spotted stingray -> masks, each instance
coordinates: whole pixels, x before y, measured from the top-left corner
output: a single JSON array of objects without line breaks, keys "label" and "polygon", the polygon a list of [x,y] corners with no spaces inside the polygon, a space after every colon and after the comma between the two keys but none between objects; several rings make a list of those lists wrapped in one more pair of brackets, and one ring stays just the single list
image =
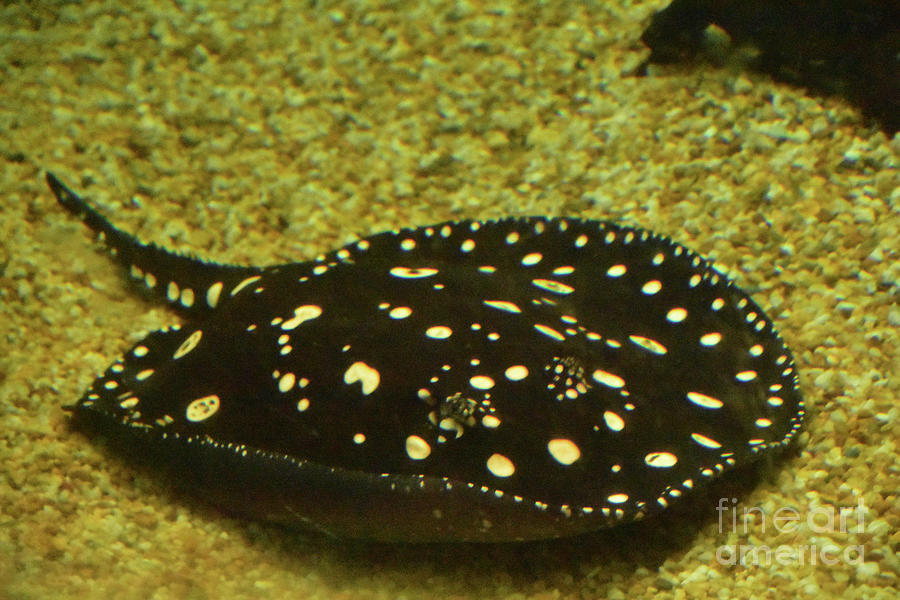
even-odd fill
[{"label": "spotted stingray", "polygon": [[760,307],[702,257],[663,236],[609,222],[566,218],[509,218],[492,221],[459,221],[376,234],[310,261],[266,267],[222,265],[173,253],[120,231],[50,173],[46,179],[62,206],[92,228],[138,283],[167,301],[185,322],[149,334],[98,377],[71,411],[75,425],[173,468],[180,483],[221,508],[246,517],[310,527],[339,536],[395,541],[508,541],[565,536],[644,518],[730,469],[786,446],[800,429],[804,411],[791,354]]}]

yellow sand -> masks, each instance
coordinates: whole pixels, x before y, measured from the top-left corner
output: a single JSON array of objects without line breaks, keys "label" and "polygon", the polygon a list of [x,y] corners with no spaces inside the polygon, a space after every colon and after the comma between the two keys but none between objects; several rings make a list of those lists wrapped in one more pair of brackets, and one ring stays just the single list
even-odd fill
[{"label": "yellow sand", "polygon": [[[656,68],[648,79],[630,76],[647,53],[638,40],[658,2],[511,2],[301,3],[280,9],[277,2],[157,2],[127,11],[118,2],[6,3],[0,8],[0,266],[0,598],[612,598],[895,598],[898,583],[900,336],[900,209],[899,142],[867,127],[854,108],[835,98],[817,98],[759,75],[701,68]],[[223,261],[265,263],[300,260],[377,230],[464,217],[546,214],[618,219],[656,230],[715,258],[767,309],[795,351],[811,415],[800,447],[755,484],[743,478],[688,499],[658,522],[562,542],[513,546],[386,547],[344,543],[224,517],[200,502],[171,493],[167,484],[124,465],[67,428],[63,405],[73,403],[95,375],[146,331],[174,321],[164,307],[141,300],[76,221],[62,213],[42,181],[42,169],[51,169],[106,210],[121,227],[166,246]],[[846,532],[802,524],[795,532],[775,532],[772,517],[779,508],[792,507],[803,518],[859,504],[868,508],[861,528],[853,512]],[[804,553],[765,566],[721,565],[721,548],[734,543]],[[739,492],[741,509],[759,506],[766,514],[737,531],[718,527],[717,498]],[[865,560],[848,561],[843,552],[859,544]],[[817,565],[799,546],[817,543]]]}]

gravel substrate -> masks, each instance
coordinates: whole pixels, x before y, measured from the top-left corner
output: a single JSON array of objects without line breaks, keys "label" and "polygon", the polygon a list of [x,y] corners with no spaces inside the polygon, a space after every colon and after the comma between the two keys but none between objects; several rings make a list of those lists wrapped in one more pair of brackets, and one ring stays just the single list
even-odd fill
[{"label": "gravel substrate", "polygon": [[[126,11],[117,2],[7,3],[0,8],[0,265],[0,466],[0,598],[509,598],[524,599],[597,598],[895,598],[900,581],[900,377],[900,258],[900,135],[888,140],[839,99],[814,97],[756,74],[701,66],[652,68],[648,77],[633,76],[647,52],[638,39],[660,2],[395,3],[150,2]],[[63,406],[74,402],[96,374],[147,331],[175,321],[165,308],[142,299],[78,224],[58,207],[42,180],[46,168],[101,206],[117,224],[149,241],[221,261],[262,264],[307,259],[374,231],[451,219],[543,214],[613,219],[656,230],[716,259],[767,310],[794,351],[809,409],[807,430],[784,459],[686,499],[659,520],[572,540],[520,545],[403,547],[349,543],[229,518],[116,458],[67,428]],[[758,508],[747,526],[718,525],[717,502],[734,494],[743,508]],[[768,564],[728,565],[729,547],[785,549]],[[796,510],[801,522],[779,533],[772,518],[780,508]]]}]

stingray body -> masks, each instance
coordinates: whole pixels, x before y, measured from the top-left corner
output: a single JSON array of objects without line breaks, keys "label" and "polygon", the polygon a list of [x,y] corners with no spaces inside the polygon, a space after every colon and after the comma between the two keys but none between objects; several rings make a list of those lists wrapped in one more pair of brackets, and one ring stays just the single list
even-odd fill
[{"label": "stingray body", "polygon": [[608,222],[562,218],[520,218],[451,222],[378,234],[306,262],[265,267],[222,265],[175,254],[121,232],[51,174],[47,181],[61,204],[95,231],[138,283],[167,301],[184,322],[148,335],[98,377],[72,410],[75,425],[109,437],[174,469],[180,482],[222,509],[252,518],[311,527],[339,536],[395,541],[506,541],[565,536],[649,516],[729,469],[786,446],[799,430],[804,412],[791,355],[759,306],[700,256],[661,235]]}]

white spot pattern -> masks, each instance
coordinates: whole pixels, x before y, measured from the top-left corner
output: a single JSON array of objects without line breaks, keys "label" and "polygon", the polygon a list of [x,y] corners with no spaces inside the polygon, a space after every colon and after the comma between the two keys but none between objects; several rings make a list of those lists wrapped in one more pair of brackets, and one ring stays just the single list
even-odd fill
[{"label": "white spot pattern", "polygon": [[515,365],[508,367],[505,371],[505,375],[508,380],[513,381],[519,381],[525,379],[528,375],[528,370],[526,366],[522,365]]},{"label": "white spot pattern", "polygon": [[292,330],[296,328],[304,322],[318,318],[323,312],[321,307],[317,305],[303,305],[298,307],[294,311],[294,316],[281,324],[281,329],[286,330]]},{"label": "white spot pattern", "polygon": [[178,348],[173,355],[174,360],[181,358],[196,348],[202,337],[202,330],[198,329],[191,334]]},{"label": "white spot pattern", "polygon": [[687,399],[696,405],[703,408],[710,409],[718,409],[723,406],[723,402],[717,398],[697,392],[692,391],[686,394]]},{"label": "white spot pattern", "polygon": [[223,282],[219,281],[211,285],[207,290],[206,295],[206,299],[207,305],[211,308],[215,308],[218,304],[223,287]]},{"label": "white spot pattern", "polygon": [[557,438],[549,441],[547,445],[548,451],[555,460],[561,464],[567,466],[572,464],[578,460],[581,456],[581,452],[578,446],[572,440],[564,438]]},{"label": "white spot pattern", "polygon": [[431,453],[431,446],[422,438],[416,435],[411,435],[406,438],[405,447],[407,455],[414,460],[425,460]]},{"label": "white spot pattern", "polygon": [[508,312],[518,314],[522,312],[522,311],[515,303],[507,301],[499,300],[485,300],[484,304],[489,307]]},{"label": "white spot pattern", "polygon": [[658,452],[651,452],[645,456],[645,463],[649,466],[655,468],[669,468],[674,466],[678,461],[676,455],[665,451],[660,451]]},{"label": "white spot pattern", "polygon": [[625,386],[625,382],[624,379],[616,375],[600,369],[596,369],[592,374],[593,379],[599,383],[606,386],[617,389]]},{"label": "white spot pattern", "polygon": [[357,381],[361,382],[363,395],[369,395],[377,389],[380,383],[380,374],[378,370],[361,361],[356,361],[344,372],[344,384],[351,385]]},{"label": "white spot pattern", "polygon": [[425,267],[419,268],[395,267],[390,270],[390,274],[395,277],[406,279],[415,279],[431,277],[439,272],[438,269]]},{"label": "white spot pattern", "polygon": [[486,462],[487,467],[491,474],[497,477],[504,478],[509,477],[515,473],[515,464],[507,457],[499,453],[495,453],[490,456]]},{"label": "white spot pattern", "polygon": [[449,338],[452,334],[452,329],[446,326],[431,326],[426,331],[426,336],[433,339],[445,339]]},{"label": "white spot pattern", "polygon": [[187,420],[193,422],[199,422],[204,421],[213,416],[219,409],[221,404],[219,396],[215,395],[208,395],[194,400],[188,404],[185,413]]},{"label": "white spot pattern", "polygon": [[561,295],[567,295],[574,292],[574,288],[568,285],[553,280],[543,279],[535,279],[531,282],[537,287]]},{"label": "white spot pattern", "polygon": [[470,385],[476,389],[487,390],[493,388],[496,382],[490,377],[485,375],[478,375],[474,376],[470,379]]}]

